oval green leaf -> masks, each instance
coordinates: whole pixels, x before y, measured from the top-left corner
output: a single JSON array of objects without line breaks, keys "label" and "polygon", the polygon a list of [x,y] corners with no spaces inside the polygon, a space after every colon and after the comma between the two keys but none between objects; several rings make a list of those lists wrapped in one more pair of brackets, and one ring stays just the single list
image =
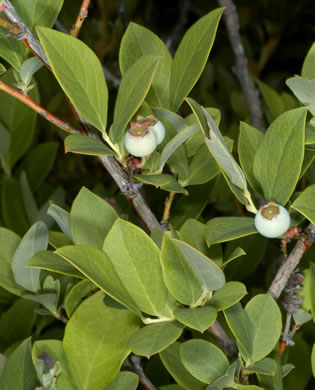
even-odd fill
[{"label": "oval green leaf", "polygon": [[97,57],[89,47],[79,40],[69,35],[50,29],[43,27],[37,27],[37,33],[49,60],[54,74],[65,93],[82,116],[95,127],[102,132],[106,131],[107,115],[108,91],[102,67]]},{"label": "oval green leaf", "polygon": [[149,357],[167,348],[171,344],[177,340],[183,332],[184,326],[176,321],[170,322],[163,322],[147,325],[135,332],[131,337],[128,343],[128,345],[132,352],[137,355]]},{"label": "oval green leaf", "polygon": [[279,116],[269,127],[259,148],[256,153],[254,161],[253,170],[255,176],[260,185],[263,190],[264,196],[266,202],[273,201],[284,206],[292,194],[299,179],[304,156],[305,122],[307,108],[300,108],[288,111]]},{"label": "oval green leaf", "polygon": [[229,367],[229,363],[224,353],[217,347],[213,344],[205,340],[193,339],[182,344],[180,348],[180,354],[185,367],[194,377],[203,382],[210,384],[225,373]]},{"label": "oval green leaf", "polygon": [[91,155],[96,156],[100,155],[107,156],[113,156],[116,154],[102,142],[99,140],[87,136],[74,134],[66,137],[64,143],[65,149],[65,153],[71,152],[74,153],[86,155]]},{"label": "oval green leaf", "polygon": [[315,225],[315,206],[314,202],[315,196],[315,185],[310,185],[303,191],[301,195],[299,195],[292,205],[291,207],[297,210],[303,215],[311,222]]},{"label": "oval green leaf", "polygon": [[217,311],[214,307],[210,306],[202,306],[204,307],[193,308],[195,309],[183,308],[176,308],[174,311],[174,315],[177,320],[187,326],[200,332],[203,332],[210,327],[217,317]]}]

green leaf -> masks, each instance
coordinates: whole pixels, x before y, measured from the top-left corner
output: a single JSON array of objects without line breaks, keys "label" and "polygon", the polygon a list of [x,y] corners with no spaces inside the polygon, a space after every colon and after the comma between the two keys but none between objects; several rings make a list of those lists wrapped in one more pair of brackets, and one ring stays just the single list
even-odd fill
[{"label": "green leaf", "polygon": [[315,378],[315,342],[313,345],[311,357],[312,369],[313,375]]},{"label": "green leaf", "polygon": [[276,368],[277,366],[276,361],[270,358],[266,358],[259,361],[253,365],[245,369],[244,372],[249,374],[256,373],[274,376],[276,372]]},{"label": "green leaf", "polygon": [[190,174],[186,181],[188,185],[197,185],[205,183],[211,180],[215,177],[220,173],[220,169],[217,163],[210,153],[207,147],[203,144],[194,156],[190,164],[189,168]]},{"label": "green leaf", "polygon": [[93,283],[102,290],[116,300],[137,314],[141,317],[141,313],[138,306],[138,301],[137,305],[124,285],[109,258],[104,252],[98,249],[84,245],[77,245],[75,246],[68,246],[58,249],[56,253],[78,270]]},{"label": "green leaf", "polygon": [[249,183],[254,190],[257,194],[261,194],[262,192],[261,188],[254,174],[253,170],[253,166],[255,155],[258,149],[264,138],[264,134],[260,131],[249,125],[244,122],[240,122],[240,132],[238,144],[238,151],[240,163],[242,168]]},{"label": "green leaf", "polygon": [[11,137],[9,132],[0,122],[0,137],[1,141],[0,148],[0,159],[1,159],[6,155],[9,150],[11,142]]},{"label": "green leaf", "polygon": [[162,57],[152,83],[151,87],[145,100],[153,107],[158,107],[169,108],[170,102],[170,78],[171,74],[172,58],[167,48],[161,39],[151,31],[135,23],[131,22],[128,27],[122,39],[119,54],[119,62],[121,71],[123,76],[129,68],[141,57],[148,55],[159,55]]},{"label": "green leaf", "polygon": [[171,344],[168,348],[164,350],[159,354],[162,361],[164,365],[168,371],[176,381],[178,383],[186,390],[204,390],[206,385],[199,381],[190,374],[184,366],[181,359],[180,352],[180,343],[176,342]]},{"label": "green leaf", "polygon": [[88,188],[83,187],[73,202],[70,214],[70,226],[71,236],[75,244],[86,244],[101,249],[103,246],[104,240],[112,226],[118,217],[117,213],[110,204],[87,189]]},{"label": "green leaf", "polygon": [[80,272],[74,267],[52,251],[48,251],[40,251],[35,254],[27,263],[27,267],[37,268],[59,273],[66,275],[72,276],[80,279],[84,277],[81,272]]},{"label": "green leaf", "polygon": [[15,280],[15,281],[26,289],[33,292],[37,292],[40,286],[39,287],[40,270],[36,269],[29,269],[25,268],[28,261],[38,252],[47,248],[48,244],[48,232],[47,228],[45,224],[41,222],[37,222],[31,227],[22,239],[12,258],[12,268]]},{"label": "green leaf", "polygon": [[192,247],[181,241],[168,238],[165,234],[161,252],[161,257],[164,279],[167,286],[172,295],[181,303],[187,305],[199,306],[211,296],[212,291],[219,289],[225,282],[224,274],[218,266],[208,258]]},{"label": "green leaf", "polygon": [[59,362],[61,366],[61,371],[57,378],[57,388],[71,390],[76,390],[74,379],[71,375],[64,351],[62,341],[58,340],[38,340],[33,344],[32,355],[33,361],[36,365],[36,360],[40,358],[45,362],[52,364],[51,363],[50,359],[55,362]]},{"label": "green leaf", "polygon": [[251,358],[253,351],[253,347],[254,333],[255,329],[251,322],[247,313],[239,302],[224,311],[225,318],[230,329],[234,335],[236,339],[239,351],[247,367],[252,363]]},{"label": "green leaf", "polygon": [[185,98],[185,100],[188,104],[193,112],[194,115],[202,131],[204,136],[208,136],[209,134],[209,130],[206,119],[201,108],[201,107],[194,99],[190,98]]},{"label": "green leaf", "polygon": [[204,340],[194,339],[181,344],[180,353],[182,361],[185,367],[194,377],[203,382],[209,384],[216,380],[220,376],[224,375],[226,371],[229,367],[229,363],[224,353],[217,347],[213,344]]},{"label": "green leaf", "polygon": [[65,210],[55,204],[51,204],[48,209],[47,212],[56,222],[62,231],[71,242],[72,242],[72,238],[70,230],[70,214]]},{"label": "green leaf", "polygon": [[165,122],[169,122],[176,132],[177,133],[181,131],[187,127],[187,122],[179,115],[174,112],[170,111],[166,109],[156,108],[153,109],[153,114],[164,123]]},{"label": "green leaf", "polygon": [[4,176],[2,180],[2,193],[1,195],[2,217],[5,224],[9,229],[20,235],[24,235],[29,227],[29,225],[26,214],[22,195],[21,191],[20,184],[16,179],[10,177]]},{"label": "green leaf", "polygon": [[128,345],[133,353],[137,354],[135,355],[145,356],[149,358],[153,355],[165,349],[171,344],[177,340],[183,332],[184,326],[176,321],[172,321],[170,322],[161,322],[148,325],[145,326],[134,333],[129,340]]},{"label": "green leaf", "polygon": [[218,8],[209,13],[197,21],[185,34],[175,54],[172,66],[171,77],[171,104],[172,110],[176,112],[185,98],[189,93],[198,80],[204,68],[214,41],[219,21],[224,9],[222,8]]},{"label": "green leaf", "polygon": [[0,49],[1,57],[4,59],[18,72],[22,64],[27,52],[26,48],[21,41],[18,41],[7,36],[7,32],[5,29],[1,29],[0,34]]},{"label": "green leaf", "polygon": [[106,386],[104,390],[126,390],[124,389],[132,390],[136,390],[138,387],[139,382],[139,378],[138,375],[128,371],[123,371],[118,374],[115,379]]},{"label": "green leaf", "polygon": [[200,185],[189,188],[189,196],[183,196],[179,199],[177,201],[172,208],[172,211],[169,222],[174,228],[178,229],[185,223],[187,219],[191,218],[198,219],[205,207],[207,206],[212,188],[212,183],[207,183]]},{"label": "green leaf", "polygon": [[63,346],[72,376],[80,389],[85,390],[102,390],[105,386],[113,380],[118,373],[123,362],[130,352],[127,342],[130,337],[139,327],[139,320],[131,311],[112,309],[103,304],[104,293],[98,292],[83,302],[75,312],[67,324],[63,341]]},{"label": "green leaf", "polygon": [[178,193],[186,193],[186,189],[182,187],[172,175],[167,174],[147,175],[139,174],[135,174],[134,173],[133,178],[143,183],[148,184],[154,185],[157,189],[159,187],[162,189],[169,190]]},{"label": "green leaf", "polygon": [[37,384],[37,380],[35,370],[32,362],[31,355],[31,340],[32,339],[28,338],[21,343],[12,353],[9,357],[7,361],[2,374],[0,378],[0,386],[1,390],[34,390]]},{"label": "green leaf", "polygon": [[315,184],[308,186],[296,199],[293,203],[291,207],[297,210],[303,215],[311,222],[315,225],[315,207],[314,203],[315,191]]},{"label": "green leaf", "polygon": [[308,80],[304,78],[296,76],[285,81],[288,86],[303,105],[307,106],[314,117],[315,115],[315,105],[314,101],[315,93],[315,80]]},{"label": "green leaf", "polygon": [[62,232],[56,231],[51,231],[50,229],[49,234],[49,244],[55,249],[57,249],[63,246],[71,245],[72,243],[72,241],[68,239],[66,235]]},{"label": "green leaf", "polygon": [[38,209],[33,195],[29,185],[27,177],[24,171],[21,173],[20,180],[21,192],[22,194],[24,206],[28,219],[29,224],[31,224],[35,223],[38,219]]},{"label": "green leaf", "polygon": [[302,69],[302,77],[309,79],[315,79],[315,70],[314,72],[315,64],[315,43],[313,43],[305,58]]},{"label": "green leaf", "polygon": [[254,219],[249,217],[220,217],[209,220],[206,226],[206,239],[208,246],[218,243],[229,241],[242,237],[257,233],[254,223]]},{"label": "green leaf", "polygon": [[252,362],[257,362],[269,354],[274,348],[280,337],[282,329],[282,322],[280,309],[272,297],[268,294],[260,294],[251,299],[246,305],[245,310],[252,325],[254,330],[253,336],[253,349],[251,355]]},{"label": "green leaf", "polygon": [[83,299],[88,296],[95,287],[89,280],[82,280],[73,286],[67,295],[65,301],[65,308],[68,318],[70,318],[78,307],[82,302]]},{"label": "green leaf", "polygon": [[217,316],[217,312],[215,308],[211,306],[202,306],[204,307],[193,308],[195,309],[183,308],[176,308],[174,311],[174,315],[177,320],[187,326],[200,332],[203,332],[210,327],[215,320]]},{"label": "green leaf", "polygon": [[211,306],[215,307],[218,311],[226,309],[242,299],[247,293],[246,286],[242,283],[236,281],[232,281],[225,284],[225,285],[216,291],[214,293],[209,303]]},{"label": "green leaf", "polygon": [[163,149],[160,160],[160,168],[158,168],[162,171],[164,166],[166,162],[179,146],[183,144],[189,137],[198,131],[199,131],[199,126],[195,125],[194,125],[187,127],[183,130],[180,131]]},{"label": "green leaf", "polygon": [[202,107],[202,110],[206,120],[209,131],[209,137],[205,137],[205,141],[208,148],[210,152],[222,170],[233,184],[243,191],[247,190],[247,184],[246,179],[243,172],[238,164],[228,149],[226,145],[223,137],[220,131],[215,122],[211,117],[209,113]]},{"label": "green leaf", "polygon": [[159,56],[148,55],[138,59],[127,71],[122,78],[118,92],[114,111],[114,115],[112,133],[112,138],[115,143],[122,137],[128,123],[139,108],[144,100],[148,92],[159,64],[160,58]]},{"label": "green leaf", "polygon": [[185,242],[190,245],[204,254],[211,259],[209,248],[206,244],[205,237],[205,231],[206,225],[194,219],[188,219],[181,228],[178,234],[181,240]]},{"label": "green leaf", "polygon": [[[34,136],[36,119],[36,112],[15,98],[10,96],[4,92],[0,90],[0,120],[5,127],[10,132],[11,140],[10,148],[4,159],[5,165],[9,171],[30,147]],[[5,75],[1,77],[1,81],[5,82],[6,84],[11,85],[15,83],[15,79],[12,71],[8,71]],[[39,104],[38,88],[33,88],[29,94],[30,98]],[[27,131],[25,131],[25,123],[27,123]]]},{"label": "green leaf", "polygon": [[11,261],[14,254],[21,240],[20,237],[13,232],[0,226],[0,286],[13,294],[17,295],[21,295],[24,290],[20,285],[16,283],[14,278],[13,273],[11,266]]},{"label": "green leaf", "polygon": [[274,119],[286,111],[286,108],[284,103],[279,93],[266,84],[259,80],[255,80],[259,88],[265,102],[269,110],[270,110],[272,119]]},{"label": "green leaf", "polygon": [[40,186],[47,176],[50,171],[53,167],[56,158],[57,150],[59,146],[59,142],[43,142],[45,143],[38,144],[27,153],[22,163],[22,167],[25,171],[27,175],[31,189],[34,191],[38,190]]},{"label": "green leaf", "polygon": [[73,104],[83,117],[100,131],[104,132],[106,128],[107,118],[107,112],[108,92],[101,64],[96,56],[91,49],[79,40],[71,36],[57,31],[42,27],[37,27],[37,32],[51,65],[53,72],[62,88]]},{"label": "green leaf", "polygon": [[20,69],[19,75],[22,82],[23,87],[27,87],[30,83],[34,74],[44,65],[43,63],[38,57],[34,56],[24,61]]},{"label": "green leaf", "polygon": [[65,203],[65,198],[66,194],[64,189],[60,187],[59,187],[51,193],[45,203],[41,206],[37,216],[37,220],[39,220],[45,223],[48,228],[50,228],[54,225],[55,221],[52,217],[48,215],[48,210],[51,204],[62,205]]},{"label": "green leaf", "polygon": [[73,134],[66,137],[64,143],[65,149],[65,153],[71,152],[74,153],[86,155],[91,155],[96,156],[100,155],[107,156],[113,156],[116,154],[102,142],[96,139],[86,136]]},{"label": "green leaf", "polygon": [[1,347],[3,350],[7,350],[23,340],[32,334],[32,330],[36,319],[36,315],[35,311],[38,307],[38,304],[20,298],[13,303],[8,310],[2,313],[0,319],[0,337]]},{"label": "green leaf", "polygon": [[57,17],[62,7],[64,0],[56,0],[52,3],[45,0],[37,0],[35,1],[31,1],[27,4],[24,2],[15,2],[17,5],[17,10],[19,15],[24,21],[29,28],[34,32],[34,26],[39,26],[53,27]]},{"label": "green leaf", "polygon": [[285,205],[292,194],[299,178],[304,156],[304,133],[306,110],[305,108],[299,108],[285,112],[280,116],[270,125],[258,150],[255,156],[253,170],[255,176],[263,190],[264,196],[266,202],[273,201],[282,205]]},{"label": "green leaf", "polygon": [[232,253],[230,253],[227,259],[225,259],[224,263],[222,265],[222,269],[226,267],[226,265],[233,261],[234,260],[242,256],[246,255],[246,252],[240,247],[236,247]]},{"label": "green leaf", "polygon": [[165,286],[162,273],[162,268],[160,262],[160,250],[144,231],[131,223],[119,219],[114,224],[104,242],[103,250],[109,258],[121,281],[140,310],[151,315],[166,317],[172,317],[172,313],[175,306],[175,302]]}]

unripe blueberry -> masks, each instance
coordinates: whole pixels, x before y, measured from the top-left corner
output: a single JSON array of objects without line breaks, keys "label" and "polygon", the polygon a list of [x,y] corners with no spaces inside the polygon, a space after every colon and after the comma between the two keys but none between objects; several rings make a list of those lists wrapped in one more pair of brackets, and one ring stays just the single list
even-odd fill
[{"label": "unripe blueberry", "polygon": [[148,117],[143,117],[139,115],[137,117],[137,123],[139,123],[144,126],[146,126],[149,130],[153,131],[156,137],[158,146],[160,144],[161,144],[165,136],[165,128],[161,121],[157,120],[153,115],[149,115]]},{"label": "unripe blueberry", "polygon": [[130,129],[126,132],[124,140],[127,151],[131,154],[136,157],[144,157],[150,155],[155,149],[157,145],[157,140],[155,134],[145,126],[133,122]]},{"label": "unripe blueberry", "polygon": [[266,206],[261,206],[255,217],[255,226],[258,232],[262,235],[269,238],[273,238],[278,237],[285,233],[289,229],[290,223],[290,216],[287,210],[283,207],[273,202],[269,202]]}]

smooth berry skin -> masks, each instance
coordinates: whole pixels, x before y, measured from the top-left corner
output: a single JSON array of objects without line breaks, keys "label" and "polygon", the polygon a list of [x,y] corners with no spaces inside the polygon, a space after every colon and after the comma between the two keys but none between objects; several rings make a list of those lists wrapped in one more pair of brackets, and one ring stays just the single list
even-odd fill
[{"label": "smooth berry skin", "polygon": [[[275,204],[274,202],[271,202],[266,205],[261,207],[257,213],[255,217],[255,226],[258,232],[262,235],[268,238],[274,238],[282,236],[289,228],[290,224],[290,216],[288,212],[285,208],[280,205]],[[273,207],[276,206],[280,212],[274,214],[271,218],[267,218],[263,215],[266,211],[266,209],[271,206]]]},{"label": "smooth berry skin", "polygon": [[165,128],[161,121],[157,120],[157,122],[153,125],[148,127],[149,130],[153,131],[157,139],[157,145],[161,144],[164,139],[165,135]]},{"label": "smooth berry skin", "polygon": [[155,134],[149,130],[147,134],[143,136],[137,136],[133,135],[128,131],[126,132],[124,140],[125,146],[129,153],[136,157],[144,157],[150,155],[156,148],[157,144],[157,140]]}]

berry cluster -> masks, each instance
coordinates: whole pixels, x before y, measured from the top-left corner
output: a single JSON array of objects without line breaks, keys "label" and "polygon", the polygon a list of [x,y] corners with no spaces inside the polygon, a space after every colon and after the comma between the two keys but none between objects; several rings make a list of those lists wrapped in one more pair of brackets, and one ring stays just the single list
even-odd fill
[{"label": "berry cluster", "polygon": [[165,136],[165,128],[163,124],[152,115],[147,116],[147,117],[137,116],[137,122],[132,122],[130,129],[126,132],[124,141],[127,151],[131,154],[136,157],[144,157],[150,155],[163,140]]}]

